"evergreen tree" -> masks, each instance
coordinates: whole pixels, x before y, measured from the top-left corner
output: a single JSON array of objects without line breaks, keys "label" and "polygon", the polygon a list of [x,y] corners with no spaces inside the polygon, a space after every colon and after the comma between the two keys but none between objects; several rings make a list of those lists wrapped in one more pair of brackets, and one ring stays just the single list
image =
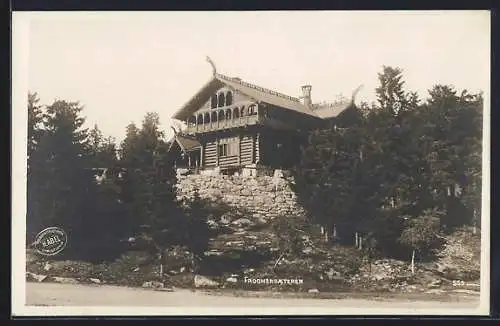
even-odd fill
[{"label": "evergreen tree", "polygon": [[33,156],[40,146],[40,141],[43,135],[43,112],[42,108],[39,104],[39,99],[37,93],[28,93],[28,102],[27,141],[27,235],[27,243],[31,242],[35,234],[39,231],[42,224],[43,224],[41,210],[40,185],[37,179],[40,179],[40,175],[37,171],[36,166],[34,170],[31,168],[36,160]]},{"label": "evergreen tree", "polygon": [[92,219],[93,215],[91,211],[95,190],[94,181],[88,158],[86,130],[82,128],[85,119],[81,115],[82,107],[76,102],[69,102],[58,100],[48,107],[44,116],[44,132],[37,150],[32,153],[28,188],[31,195],[28,204],[28,230],[36,231],[49,226],[60,226],[68,233],[70,244],[68,250],[72,247],[77,251],[79,241],[83,239],[89,228],[95,229],[95,223]]},{"label": "evergreen tree", "polygon": [[[443,223],[453,227],[477,221],[480,201],[482,98],[480,94],[472,95],[464,91],[460,96],[450,87],[438,85],[431,89],[429,100],[422,104],[416,93],[405,91],[402,73],[400,68],[384,67],[379,76],[380,85],[376,90],[378,104],[370,107],[366,104],[360,109],[350,108],[328,129],[314,130],[302,152],[301,161],[296,168],[296,189],[301,200],[315,222],[324,226],[328,232],[335,224],[339,229],[341,238],[356,232],[368,234],[371,240],[386,254],[394,254],[412,241],[407,235],[414,234],[415,226],[431,212],[439,220],[438,227]],[[425,246],[420,239],[418,245],[419,250]],[[359,114],[354,114],[353,109],[357,109]]]},{"label": "evergreen tree", "polygon": [[43,132],[42,126],[43,122],[43,111],[41,105],[39,105],[39,101],[38,94],[29,92],[28,95],[28,117],[27,140],[28,138],[27,146],[27,150],[28,162],[29,164],[29,159],[32,153],[36,150],[42,136]]},{"label": "evergreen tree", "polygon": [[186,207],[181,225],[178,229],[178,232],[183,235],[182,243],[188,247],[200,261],[204,256],[204,253],[208,248],[210,233],[209,227],[207,221],[209,213],[209,207],[210,203],[200,197],[198,189],[194,189],[194,194],[192,199],[186,203]]},{"label": "evergreen tree", "polygon": [[138,160],[139,160],[138,156],[141,154],[138,148],[139,129],[134,123],[130,123],[126,128],[126,136],[121,145],[120,154],[120,161],[122,166],[129,168],[135,168],[139,166]]},{"label": "evergreen tree", "polygon": [[173,161],[168,154],[168,145],[163,139],[163,133],[160,129],[159,119],[157,113],[148,113],[143,120],[141,129],[137,129],[132,123],[127,128],[127,135],[122,145],[122,152],[120,164],[125,170],[124,177],[122,181],[122,198],[130,216],[129,221],[132,233],[139,234],[139,238],[146,241],[153,252],[161,261],[164,250],[172,243],[179,243],[184,234],[176,231],[181,227],[182,217],[182,212],[177,201],[176,188],[176,173]]},{"label": "evergreen tree", "polygon": [[473,95],[464,90],[459,96],[452,86],[436,85],[429,91],[430,97],[425,106],[425,115],[429,125],[427,131],[431,136],[431,144],[427,154],[431,176],[431,182],[435,199],[447,213],[445,217],[445,223],[449,228],[466,224],[476,220],[480,206],[482,119],[482,99],[481,94]]}]

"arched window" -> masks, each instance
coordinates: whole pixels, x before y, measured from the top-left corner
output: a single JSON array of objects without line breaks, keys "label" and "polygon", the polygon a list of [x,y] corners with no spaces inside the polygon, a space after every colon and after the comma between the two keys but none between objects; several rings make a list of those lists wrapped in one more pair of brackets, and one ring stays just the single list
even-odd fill
[{"label": "arched window", "polygon": [[218,96],[218,107],[223,107],[225,104],[225,98],[224,93],[220,93]]},{"label": "arched window", "polygon": [[217,96],[215,93],[213,96],[212,94],[211,101],[211,108],[216,108],[217,106],[218,101],[217,100]]},{"label": "arched window", "polygon": [[254,115],[258,112],[256,112],[256,108],[255,105],[250,105],[248,109],[248,115]]},{"label": "arched window", "polygon": [[239,118],[240,114],[239,108],[237,107],[233,109],[233,118]]},{"label": "arched window", "polygon": [[209,114],[208,112],[204,114],[204,123],[210,123],[210,112]]},{"label": "arched window", "polygon": [[242,117],[246,116],[246,110],[245,106],[242,106],[240,110],[240,116]]},{"label": "arched window", "polygon": [[194,126],[196,123],[196,118],[194,115],[190,117],[188,121],[188,125],[190,126]]},{"label": "arched window", "polygon": [[218,113],[218,120],[220,121],[225,119],[225,117],[224,110],[219,110]]},{"label": "arched window", "polygon": [[232,111],[231,109],[227,109],[225,113],[225,119],[228,120],[232,119]]},{"label": "arched window", "polygon": [[228,106],[232,104],[232,94],[229,90],[226,94],[226,100],[225,98],[226,106]]},{"label": "arched window", "polygon": [[203,115],[201,114],[199,114],[197,118],[197,124],[203,124]]},{"label": "arched window", "polygon": [[211,118],[211,122],[217,122],[218,120],[218,115],[216,111],[214,111],[213,113],[212,111]]}]

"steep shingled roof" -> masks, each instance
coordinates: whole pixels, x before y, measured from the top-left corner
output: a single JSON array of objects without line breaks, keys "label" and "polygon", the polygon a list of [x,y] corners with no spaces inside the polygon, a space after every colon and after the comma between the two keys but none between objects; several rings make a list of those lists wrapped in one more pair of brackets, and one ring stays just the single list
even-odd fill
[{"label": "steep shingled roof", "polygon": [[175,141],[176,142],[177,142],[182,150],[182,151],[186,152],[192,150],[197,149],[201,147],[201,145],[197,139],[183,135],[176,134],[173,139],[170,143],[169,150],[171,149]]},{"label": "steep shingled roof", "polygon": [[217,89],[226,85],[250,97],[257,101],[260,101],[307,115],[319,118],[319,117],[314,111],[302,104],[298,98],[293,97],[268,89],[249,83],[245,82],[238,78],[233,78],[216,73],[210,81],[203,86],[190,100],[173,115],[173,119],[185,120],[203,105]]},{"label": "steep shingled roof", "polygon": [[323,119],[327,119],[336,117],[342,112],[354,104],[350,101],[342,101],[344,102],[330,103],[313,104],[313,110],[317,116],[318,116]]}]

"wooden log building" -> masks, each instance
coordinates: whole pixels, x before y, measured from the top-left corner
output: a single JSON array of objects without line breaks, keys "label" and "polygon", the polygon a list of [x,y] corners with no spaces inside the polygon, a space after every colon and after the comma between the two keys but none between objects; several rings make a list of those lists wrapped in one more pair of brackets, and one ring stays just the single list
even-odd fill
[{"label": "wooden log building", "polygon": [[241,172],[252,175],[261,169],[286,169],[291,167],[300,156],[300,145],[307,135],[307,131],[335,118],[354,103],[354,92],[352,99],[330,104],[313,104],[311,98],[311,85],[301,86],[302,94],[300,99],[287,95],[217,73],[214,66],[213,77],[182,107],[173,115],[173,119],[182,121],[186,126],[183,131],[177,131],[168,150],[176,156],[176,167],[181,168],[203,170],[218,170],[224,173]]}]

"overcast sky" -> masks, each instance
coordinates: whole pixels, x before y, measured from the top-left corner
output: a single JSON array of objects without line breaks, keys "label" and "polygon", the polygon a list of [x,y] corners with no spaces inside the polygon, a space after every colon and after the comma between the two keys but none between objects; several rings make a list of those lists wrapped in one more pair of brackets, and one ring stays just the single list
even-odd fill
[{"label": "overcast sky", "polygon": [[353,89],[363,83],[357,102],[374,100],[378,73],[384,65],[397,66],[403,69],[408,89],[418,91],[425,98],[428,90],[435,83],[453,84],[459,89],[489,91],[490,29],[489,13],[484,11],[442,12],[303,12],[225,12],[77,13],[31,13],[29,33],[29,91],[38,92],[42,104],[49,104],[56,99],[79,101],[85,106],[84,114],[90,127],[96,122],[104,133],[122,140],[127,123],[134,122],[139,124],[147,111],[159,112],[163,129],[170,133],[171,115],[211,78],[211,68],[204,58],[207,54],[215,62],[218,72],[232,76],[238,76],[244,80],[294,96],[300,96],[300,86],[307,83],[312,85],[313,102],[334,100],[339,93],[349,96]]}]

